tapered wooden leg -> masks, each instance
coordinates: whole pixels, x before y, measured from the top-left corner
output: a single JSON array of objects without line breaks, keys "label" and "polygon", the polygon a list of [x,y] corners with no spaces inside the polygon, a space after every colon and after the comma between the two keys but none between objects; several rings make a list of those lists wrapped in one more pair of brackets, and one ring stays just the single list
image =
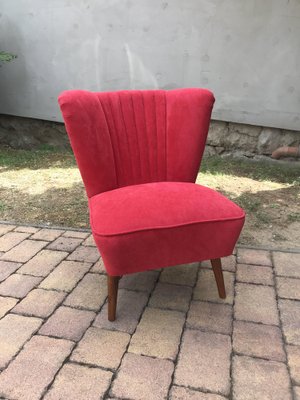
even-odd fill
[{"label": "tapered wooden leg", "polygon": [[225,288],[223,275],[222,268],[221,259],[219,258],[217,259],[212,259],[211,262],[212,267],[214,274],[218,290],[219,296],[220,298],[225,299],[226,297],[226,293]]},{"label": "tapered wooden leg", "polygon": [[116,317],[117,298],[118,292],[118,285],[120,277],[118,276],[112,276],[108,275],[107,277],[108,289],[108,320],[110,321],[114,321]]}]

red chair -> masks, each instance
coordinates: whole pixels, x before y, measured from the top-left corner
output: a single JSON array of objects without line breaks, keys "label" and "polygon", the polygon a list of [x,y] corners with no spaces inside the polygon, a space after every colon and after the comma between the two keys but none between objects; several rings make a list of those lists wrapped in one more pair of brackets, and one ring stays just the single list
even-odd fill
[{"label": "red chair", "polygon": [[103,259],[108,275],[108,320],[115,320],[118,286],[118,280],[124,274],[211,259],[220,298],[226,297],[220,258],[231,254],[241,231],[245,217],[244,211],[225,197],[213,190],[195,183],[206,140],[214,98],[210,91],[202,89],[180,89],[167,91],[155,90],[96,93],[85,91],[65,91],[59,97],[59,102],[69,137],[88,196],[91,227],[95,241]]}]

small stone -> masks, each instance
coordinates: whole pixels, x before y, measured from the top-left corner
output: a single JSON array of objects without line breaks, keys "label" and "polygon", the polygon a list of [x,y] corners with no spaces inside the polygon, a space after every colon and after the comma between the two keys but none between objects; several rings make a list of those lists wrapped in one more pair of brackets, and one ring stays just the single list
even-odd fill
[{"label": "small stone", "polygon": [[145,272],[130,274],[123,276],[119,284],[119,288],[140,291],[144,291],[148,293],[150,293],[153,289],[157,280],[157,279],[159,272],[155,271],[145,271]]},{"label": "small stone", "polygon": [[94,263],[99,259],[100,255],[98,249],[95,247],[79,246],[72,252],[68,258],[68,260],[80,261],[85,262],[89,262]]},{"label": "small stone", "polygon": [[290,386],[288,372],[285,364],[272,361],[265,361],[265,360],[239,356],[235,356],[233,364],[233,400],[260,400],[264,399],[281,400],[292,400],[290,390]]},{"label": "small stone", "polygon": [[231,349],[230,336],[207,332],[203,332],[195,330],[186,330],[184,334],[183,338],[174,380],[175,384],[197,388],[202,390],[216,392],[224,394],[225,396],[229,394],[230,386],[230,357]]},{"label": "small stone", "polygon": [[237,281],[239,282],[259,284],[266,285],[274,285],[274,282],[272,268],[264,266],[259,266],[242,264],[238,264],[237,267]]},{"label": "small stone", "polygon": [[112,395],[122,399],[126,398],[144,400],[149,400],[166,399],[174,367],[173,363],[168,360],[161,360],[129,353],[124,356],[118,373],[111,390]]},{"label": "small stone", "polygon": [[164,268],[160,276],[160,282],[173,284],[184,285],[193,287],[196,281],[199,265],[199,263],[194,263],[190,264],[186,264],[170,267]]},{"label": "small stone", "polygon": [[93,368],[69,363],[63,366],[63,367],[57,376],[50,390],[43,399],[48,400],[56,400],[60,399],[67,400],[97,400],[102,399],[109,386],[112,376],[111,372],[102,370],[98,368]]},{"label": "small stone", "polygon": [[67,252],[57,251],[45,250],[41,250],[39,253],[26,263],[19,269],[18,273],[31,275],[36,276],[46,277],[68,254]]},{"label": "small stone", "polygon": [[27,238],[30,234],[26,233],[14,232],[9,232],[2,236],[0,238],[0,251],[4,252],[8,251],[20,243]]},{"label": "small stone", "polygon": [[276,277],[278,296],[281,298],[300,300],[300,279],[289,278],[283,277]]},{"label": "small stone", "polygon": [[293,346],[289,345],[285,348],[287,349],[288,360],[288,364],[289,366],[292,379],[295,384],[300,385],[300,346]]},{"label": "small stone", "polygon": [[20,262],[26,262],[30,259],[36,254],[44,247],[46,246],[47,242],[43,241],[27,240],[25,240],[10,250],[1,257],[1,259],[3,259],[7,261]]},{"label": "small stone", "polygon": [[[1,348],[0,357],[0,369],[5,368],[8,363],[18,352],[22,347],[27,340],[37,331],[41,324],[42,320],[36,318],[26,317],[17,315],[7,314],[4,318],[0,320],[0,350]],[[2,396],[1,389],[1,384],[0,387],[0,393]]]},{"label": "small stone", "polygon": [[283,332],[287,343],[296,345],[300,345],[300,302],[289,300],[280,300],[279,303],[280,312],[283,328]]},{"label": "small stone", "polygon": [[142,316],[142,318],[131,340],[129,351],[138,354],[161,358],[175,359],[177,354],[180,339],[185,319],[183,314],[176,311],[172,311],[150,308],[146,308]]},{"label": "small stone", "polygon": [[21,263],[17,263],[5,261],[0,261],[0,282],[4,281],[6,278],[12,274],[21,267],[22,264]]},{"label": "small stone", "polygon": [[269,286],[261,286],[249,284],[239,283],[236,286],[236,297],[234,311],[236,319],[261,323],[277,325],[279,324],[279,320],[276,301],[274,288]]},{"label": "small stone", "polygon": [[282,335],[280,330],[278,327],[266,325],[250,323],[250,322],[235,321],[233,335],[233,347],[235,352],[250,356],[270,359],[270,360],[286,362],[286,359],[283,347]]},{"label": "small stone", "polygon": [[47,246],[47,249],[54,250],[70,252],[76,249],[80,244],[83,240],[83,239],[72,238],[68,238],[61,236]]},{"label": "small stone", "polygon": [[226,299],[221,299],[218,293],[217,286],[214,275],[212,270],[203,269],[199,271],[198,281],[196,286],[194,290],[194,300],[202,300],[215,302],[222,303],[233,304],[234,280],[234,274],[227,271],[223,272],[225,286],[226,292]]},{"label": "small stone", "polygon": [[226,398],[222,396],[216,394],[208,393],[204,393],[186,388],[184,387],[172,386],[172,388],[170,394],[170,400],[226,400]]},{"label": "small stone", "polygon": [[227,334],[231,334],[232,328],[232,308],[230,305],[220,304],[216,304],[207,302],[193,301],[190,308],[187,319],[187,326],[191,328],[198,329],[220,333]]},{"label": "small stone", "polygon": [[30,276],[26,275],[14,274],[8,277],[5,281],[0,284],[0,295],[5,296],[18,298],[22,298],[26,296],[32,289],[38,285],[42,278]]},{"label": "small stone", "polygon": [[126,332],[132,334],[135,330],[139,320],[141,314],[148,301],[148,297],[147,293],[130,291],[123,289],[119,289],[118,294],[118,302],[116,316],[116,320],[112,322],[108,321],[108,317],[107,304],[101,309],[101,311],[96,318],[93,325],[99,328],[105,328],[111,330],[116,330]]},{"label": "small stone", "polygon": [[63,230],[59,230],[51,229],[44,228],[39,231],[32,236],[31,239],[38,240],[52,241],[56,239],[60,236],[61,236],[64,231]]},{"label": "small stone", "polygon": [[186,312],[188,309],[190,301],[192,294],[192,288],[186,286],[178,285],[174,285],[161,283],[157,283],[157,284],[152,294],[149,304],[151,307],[164,308],[168,309],[181,311]]},{"label": "small stone", "polygon": [[0,295],[0,318],[1,318],[10,310],[14,307],[18,300],[10,297],[1,297]]},{"label": "small stone", "polygon": [[65,293],[54,291],[37,289],[33,289],[12,311],[13,313],[26,315],[39,317],[44,318],[48,317],[63,300],[65,297]]},{"label": "small stone", "polygon": [[272,266],[271,256],[269,251],[263,250],[251,249],[243,248],[239,248],[237,252],[237,262],[240,264],[250,264],[259,265]]},{"label": "small stone", "polygon": [[79,310],[63,306],[58,308],[55,312],[46,322],[42,327],[39,332],[40,334],[52,336],[71,340],[76,341],[80,340],[80,339],[86,330],[90,325],[95,316],[95,313],[88,311]]},{"label": "small stone", "polygon": [[85,309],[94,311],[98,311],[103,304],[107,296],[107,279],[105,276],[96,274],[87,274],[80,282],[67,298],[63,304],[78,308]]},{"label": "small stone", "polygon": [[117,369],[126,350],[130,337],[127,333],[105,330],[92,327],[88,329],[83,338],[79,343],[77,347],[72,353],[71,360],[77,362],[84,363],[111,369]]},{"label": "small stone", "polygon": [[277,275],[289,277],[300,278],[300,254],[298,253],[273,252],[273,257],[276,276]]},{"label": "small stone", "polygon": [[47,278],[44,279],[40,285],[40,288],[49,289],[53,289],[68,292],[72,291],[76,285],[89,269],[92,265],[87,263],[82,263],[70,261],[63,261],[50,274]]},{"label": "small stone", "polygon": [[59,369],[72,350],[73,343],[68,341],[39,336],[35,336],[26,344],[24,348],[16,358],[0,376],[0,391],[1,395],[10,398],[26,400],[39,400],[44,391],[54,378]]}]

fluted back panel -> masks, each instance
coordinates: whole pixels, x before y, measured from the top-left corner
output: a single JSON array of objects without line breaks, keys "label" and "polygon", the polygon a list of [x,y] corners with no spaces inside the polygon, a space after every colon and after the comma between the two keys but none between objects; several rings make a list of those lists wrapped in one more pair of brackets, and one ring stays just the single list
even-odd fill
[{"label": "fluted back panel", "polygon": [[210,91],[199,89],[180,89],[169,91],[158,90],[138,91],[127,91],[96,93],[84,91],[66,91],[60,95],[59,101],[73,150],[89,197],[102,192],[124,186],[136,184],[163,181],[195,181],[204,148],[214,99]]}]

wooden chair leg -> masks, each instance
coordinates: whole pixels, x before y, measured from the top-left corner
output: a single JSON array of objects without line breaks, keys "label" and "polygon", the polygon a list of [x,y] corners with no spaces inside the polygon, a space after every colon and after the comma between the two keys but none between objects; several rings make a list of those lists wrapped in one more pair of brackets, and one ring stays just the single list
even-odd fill
[{"label": "wooden chair leg", "polygon": [[223,275],[222,268],[221,259],[219,258],[217,259],[212,259],[211,262],[212,267],[214,274],[218,290],[219,296],[220,298],[225,299],[226,297],[226,293],[225,288]]},{"label": "wooden chair leg", "polygon": [[114,321],[116,317],[117,298],[118,292],[118,285],[120,277],[118,276],[112,276],[108,275],[107,277],[108,289],[108,320],[110,321]]}]

